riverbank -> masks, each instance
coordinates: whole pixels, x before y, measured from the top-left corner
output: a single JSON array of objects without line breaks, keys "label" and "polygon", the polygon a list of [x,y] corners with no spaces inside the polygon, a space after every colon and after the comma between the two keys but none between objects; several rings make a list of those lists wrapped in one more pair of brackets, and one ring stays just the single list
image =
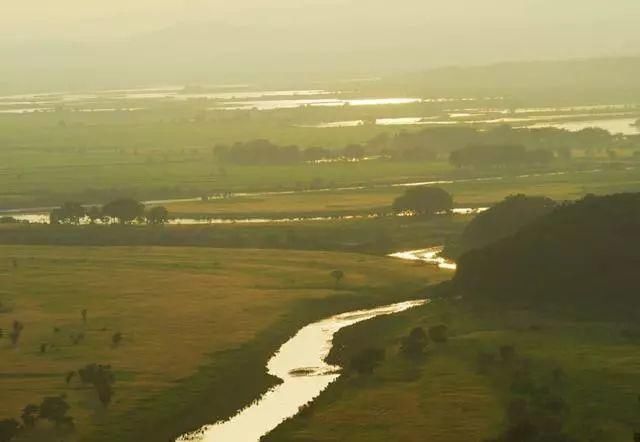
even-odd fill
[{"label": "riverbank", "polygon": [[91,226],[0,224],[0,244],[87,246],[124,246],[128,245],[151,246],[290,249],[297,250],[330,250],[385,255],[394,251],[444,243],[447,238],[459,235],[471,216],[458,215],[451,217],[392,217],[340,220],[324,222],[303,222],[288,224],[247,224],[176,226]]},{"label": "riverbank", "polygon": [[213,423],[180,437],[178,441],[198,441],[235,442],[240,440],[248,442],[257,442],[286,419],[296,415],[304,407],[319,396],[330,384],[340,377],[340,367],[327,364],[325,360],[332,346],[333,337],[339,330],[376,317],[399,314],[427,303],[427,299],[424,298],[382,306],[341,313],[304,326],[290,339],[279,348],[267,363],[268,374],[274,376],[281,382],[265,394],[227,420]]},{"label": "riverbank", "polygon": [[[505,430],[510,414],[518,410],[514,404],[523,404],[527,409],[520,411],[537,417],[550,415],[564,433],[561,440],[628,441],[640,425],[637,409],[637,392],[640,388],[640,357],[636,351],[640,334],[635,326],[609,322],[587,322],[558,317],[542,316],[530,311],[483,312],[467,309],[464,300],[443,298],[397,317],[378,318],[341,331],[337,336],[329,361],[348,367],[352,357],[364,348],[383,348],[387,357],[371,376],[362,376],[352,372],[331,385],[323,395],[299,415],[283,424],[268,436],[265,441],[289,442],[346,440],[375,442],[387,440],[449,442],[468,440],[493,440]],[[400,350],[401,341],[416,327],[427,328],[441,324],[448,326],[449,338],[446,343],[429,342],[423,358],[408,359]]]},{"label": "riverbank", "polygon": [[[414,298],[429,284],[448,276],[429,268],[417,273],[412,265],[386,258],[344,253],[145,247],[65,247],[1,246],[0,271],[2,311],[0,318],[3,328],[18,319],[26,325],[16,351],[6,342],[0,346],[6,375],[0,378],[0,389],[12,392],[2,398],[0,417],[18,417],[23,406],[41,400],[43,395],[66,394],[77,429],[68,440],[87,441],[161,441],[231,415],[273,385],[275,379],[265,373],[264,365],[272,353],[302,326],[336,313]],[[65,374],[91,363],[111,364],[116,376],[113,399],[107,410],[98,403],[93,390],[74,380],[67,386],[64,381]],[[337,268],[344,271],[345,277],[338,287],[329,273]],[[47,426],[38,428],[34,439],[46,437]],[[111,343],[115,332],[123,335],[117,346]],[[88,322],[83,324],[80,311],[87,308]],[[1,385],[7,381],[12,386],[10,390]],[[46,342],[44,354],[39,348]]]}]

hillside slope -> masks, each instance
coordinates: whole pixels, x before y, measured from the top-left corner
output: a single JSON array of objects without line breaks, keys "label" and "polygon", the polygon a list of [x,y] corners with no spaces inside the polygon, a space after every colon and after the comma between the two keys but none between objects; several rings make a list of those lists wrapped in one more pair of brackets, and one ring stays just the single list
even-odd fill
[{"label": "hillside slope", "polygon": [[568,308],[601,313],[608,312],[631,319],[638,316],[640,280],[637,275],[640,264],[640,193],[599,197],[589,196],[575,203],[562,206],[545,217],[525,228],[515,235],[504,239],[482,249],[472,251],[460,257],[458,271],[454,279],[454,287],[463,293],[468,300],[504,305],[558,309]]}]

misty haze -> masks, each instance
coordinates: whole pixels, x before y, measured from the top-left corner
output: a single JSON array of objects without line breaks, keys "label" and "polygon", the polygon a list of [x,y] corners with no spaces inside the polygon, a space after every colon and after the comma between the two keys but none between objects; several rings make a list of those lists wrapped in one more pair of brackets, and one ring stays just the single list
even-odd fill
[{"label": "misty haze", "polygon": [[376,0],[110,0],[23,0],[0,8],[0,442],[259,442],[315,441],[490,442],[640,442],[640,279],[640,5],[637,1],[519,0],[403,0],[393,3]]}]

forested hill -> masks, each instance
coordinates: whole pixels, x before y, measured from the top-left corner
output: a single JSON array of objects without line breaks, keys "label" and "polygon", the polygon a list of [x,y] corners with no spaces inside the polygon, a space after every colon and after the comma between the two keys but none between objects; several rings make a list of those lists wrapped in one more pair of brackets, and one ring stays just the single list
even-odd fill
[{"label": "forested hill", "polygon": [[639,319],[640,312],[640,192],[600,197],[589,196],[577,202],[561,206],[516,234],[486,247],[468,252],[460,258],[453,286],[470,302],[487,303],[497,306],[518,306],[557,310],[578,310],[612,315],[627,319]]},{"label": "forested hill", "polygon": [[448,243],[443,254],[454,259],[473,249],[479,249],[507,237],[514,235],[523,228],[549,213],[556,207],[556,203],[549,198],[538,196],[528,196],[520,194],[510,196],[492,207],[485,212],[478,214],[465,228],[460,237]]}]

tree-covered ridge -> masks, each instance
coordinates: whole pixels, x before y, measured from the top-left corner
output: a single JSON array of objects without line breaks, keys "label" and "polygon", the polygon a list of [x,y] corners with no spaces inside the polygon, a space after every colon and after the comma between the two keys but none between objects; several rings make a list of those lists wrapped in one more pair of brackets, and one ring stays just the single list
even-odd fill
[{"label": "tree-covered ridge", "polygon": [[637,319],[640,312],[640,279],[636,276],[640,265],[640,193],[629,193],[600,197],[588,196],[577,202],[561,206],[516,234],[501,240],[484,248],[470,251],[460,258],[453,286],[471,302],[489,302],[500,305],[554,309],[573,308],[598,314],[616,314],[618,318]]},{"label": "tree-covered ridge", "polygon": [[481,248],[516,233],[525,226],[550,213],[556,205],[554,201],[546,197],[530,196],[519,194],[508,197],[488,210],[477,215],[465,228],[459,239],[446,247],[446,254],[450,256],[455,257],[471,250]]}]

